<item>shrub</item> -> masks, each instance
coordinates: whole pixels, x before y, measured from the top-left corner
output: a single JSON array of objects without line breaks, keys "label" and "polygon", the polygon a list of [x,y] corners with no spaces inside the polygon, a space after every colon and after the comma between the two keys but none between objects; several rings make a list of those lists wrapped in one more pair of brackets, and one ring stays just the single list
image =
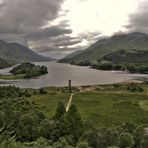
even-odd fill
[{"label": "shrub", "polygon": [[42,87],[39,91],[39,94],[47,94],[47,90],[46,92]]},{"label": "shrub", "polygon": [[123,148],[132,147],[134,144],[133,136],[131,134],[127,133],[121,133],[119,137],[118,146],[121,148]]}]

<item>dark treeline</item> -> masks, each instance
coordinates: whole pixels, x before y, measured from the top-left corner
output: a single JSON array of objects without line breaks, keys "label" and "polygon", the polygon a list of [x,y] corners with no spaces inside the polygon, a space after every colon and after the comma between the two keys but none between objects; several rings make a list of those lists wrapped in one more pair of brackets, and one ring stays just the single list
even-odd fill
[{"label": "dark treeline", "polygon": [[[35,103],[35,102],[29,102],[30,92],[26,90],[22,90],[16,87],[8,86],[10,87],[0,87],[0,147],[5,148],[31,148],[29,147],[38,148],[71,148],[75,147],[80,148],[125,148],[147,148],[148,144],[148,135],[146,125],[142,126],[138,126],[134,124],[128,123],[124,123],[119,126],[111,128],[96,128],[92,121],[84,121],[82,120],[77,108],[75,105],[71,105],[71,106],[68,112],[65,111],[65,105],[61,102],[58,103],[56,111],[52,118],[47,118],[39,109]],[[39,92],[35,92],[42,94],[43,90],[39,90]]]},{"label": "dark treeline", "polygon": [[148,66],[145,64],[127,64],[123,65],[125,64],[120,64],[106,63],[101,63],[94,65],[91,67],[96,69],[103,70],[114,70],[121,71],[119,70],[123,71],[127,71],[131,73],[137,73],[148,74]]}]

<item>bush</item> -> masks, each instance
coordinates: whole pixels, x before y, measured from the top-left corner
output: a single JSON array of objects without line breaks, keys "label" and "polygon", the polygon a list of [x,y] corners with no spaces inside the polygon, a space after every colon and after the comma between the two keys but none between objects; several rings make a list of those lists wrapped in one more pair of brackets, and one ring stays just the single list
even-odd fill
[{"label": "bush", "polygon": [[141,142],[140,148],[148,148],[148,135],[145,135],[142,141]]},{"label": "bush", "polygon": [[88,143],[84,142],[80,143],[79,143],[77,147],[78,148],[88,148]]},{"label": "bush", "polygon": [[47,94],[47,90],[46,92],[42,87],[39,91],[39,94]]},{"label": "bush", "polygon": [[127,133],[121,133],[119,137],[118,146],[121,148],[123,148],[132,147],[134,144],[133,136],[131,134]]}]

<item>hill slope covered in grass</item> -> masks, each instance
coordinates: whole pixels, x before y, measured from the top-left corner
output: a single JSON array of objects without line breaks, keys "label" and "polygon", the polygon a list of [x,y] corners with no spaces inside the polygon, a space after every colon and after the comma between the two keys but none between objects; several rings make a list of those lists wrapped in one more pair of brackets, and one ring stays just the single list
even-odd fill
[{"label": "hill slope covered in grass", "polygon": [[148,72],[148,51],[134,50],[134,49],[132,50],[121,50],[110,53],[104,56],[103,57],[102,59],[98,60],[96,64],[93,65],[93,69],[94,68],[102,70],[127,70],[132,73],[143,73],[147,74]]},{"label": "hill slope covered in grass", "polygon": [[33,62],[43,61],[47,61],[52,59],[50,58],[44,57],[34,52],[28,48],[24,46],[17,43],[8,43],[2,40],[0,40],[0,57],[10,63],[15,63],[30,62],[35,61]]},{"label": "hill slope covered in grass", "polygon": [[1,58],[0,59],[0,69],[3,68],[10,66],[10,64]]},{"label": "hill slope covered in grass", "polygon": [[135,32],[134,33],[117,35],[112,36],[112,37],[100,40],[93,44],[88,48],[78,54],[77,54],[73,56],[68,56],[68,58],[64,58],[59,61],[60,62],[73,63],[81,65],[89,65],[96,64],[96,60],[97,61],[107,54],[117,51],[122,50],[130,50],[134,49],[137,50],[141,50],[148,51],[148,35],[146,34]]}]

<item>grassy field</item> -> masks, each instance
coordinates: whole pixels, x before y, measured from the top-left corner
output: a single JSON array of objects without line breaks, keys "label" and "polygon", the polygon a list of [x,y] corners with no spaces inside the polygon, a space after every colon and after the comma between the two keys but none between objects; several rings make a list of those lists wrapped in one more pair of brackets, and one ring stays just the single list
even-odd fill
[{"label": "grassy field", "polygon": [[0,79],[9,80],[22,79],[24,79],[24,75],[22,74],[18,74],[20,75],[0,75]]},{"label": "grassy field", "polygon": [[63,90],[64,89],[54,88],[49,87],[51,88],[44,88],[45,91],[47,91],[47,94],[38,94],[39,90],[30,90],[30,91],[33,95],[32,94],[30,98],[28,98],[29,100],[34,102],[40,110],[41,111],[47,116],[52,117],[54,114],[56,110],[57,105],[59,101],[63,102],[65,105],[65,107],[69,99],[70,94],[65,92],[62,92]]},{"label": "grassy field", "polygon": [[[97,125],[95,126],[101,127],[106,126],[104,127],[115,126],[121,124],[125,122],[129,122],[139,124],[148,124],[148,85],[144,84],[136,84],[139,86],[143,88],[145,92],[131,92],[127,90],[127,86],[120,86],[116,87],[109,85],[111,86],[97,86],[91,87],[91,89],[88,88],[90,87],[84,87],[80,89],[87,90],[89,91],[87,92],[88,91],[78,93],[74,95],[72,103],[76,105],[81,115],[84,120],[91,120]],[[69,99],[70,94],[69,94],[67,89],[61,88],[45,88],[48,93],[48,94],[43,95],[35,94],[31,96],[30,100],[35,102],[42,112],[43,111],[47,116],[51,117],[54,113],[58,102],[61,101],[66,105]],[[77,91],[76,88],[75,91]]]}]

